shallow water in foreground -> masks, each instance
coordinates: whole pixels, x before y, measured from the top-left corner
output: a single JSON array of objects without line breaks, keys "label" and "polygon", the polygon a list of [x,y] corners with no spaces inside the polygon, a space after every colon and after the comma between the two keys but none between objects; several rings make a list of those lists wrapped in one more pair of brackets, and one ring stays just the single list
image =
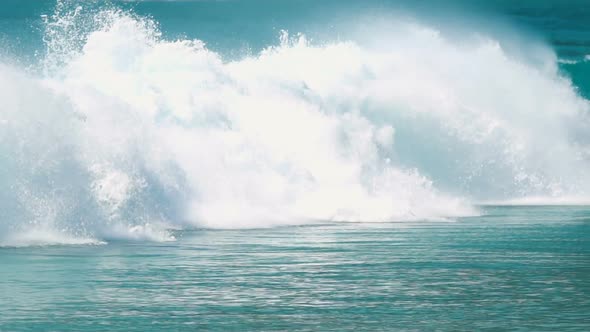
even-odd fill
[{"label": "shallow water in foreground", "polygon": [[590,329],[590,207],[482,207],[485,216],[445,222],[362,224],[343,223],[247,230],[197,230],[178,233],[176,243],[124,242],[93,246],[0,248],[0,331],[180,331],[201,330],[224,331],[376,331],[386,330],[429,331],[519,330],[524,331],[581,331]]}]

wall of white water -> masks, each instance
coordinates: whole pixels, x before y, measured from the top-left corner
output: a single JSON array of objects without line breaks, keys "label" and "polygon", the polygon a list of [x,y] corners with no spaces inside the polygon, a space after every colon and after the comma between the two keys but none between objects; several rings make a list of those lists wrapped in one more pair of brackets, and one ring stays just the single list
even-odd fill
[{"label": "wall of white water", "polygon": [[187,227],[260,227],[318,221],[395,221],[448,218],[478,213],[471,205],[484,201],[552,203],[585,203],[590,189],[590,127],[588,101],[578,96],[570,81],[557,73],[557,60],[549,51],[542,61],[529,62],[506,51],[498,41],[482,35],[453,41],[431,27],[408,22],[391,25],[367,37],[366,42],[340,41],[318,45],[301,36],[280,35],[280,42],[258,54],[228,62],[197,40],[163,40],[154,22],[112,9],[87,16],[78,11],[59,12],[47,19],[46,32],[47,55],[41,60],[43,75],[6,64],[0,66],[0,240],[3,245],[59,243],[84,243],[121,238],[163,240],[172,239],[168,229]]}]

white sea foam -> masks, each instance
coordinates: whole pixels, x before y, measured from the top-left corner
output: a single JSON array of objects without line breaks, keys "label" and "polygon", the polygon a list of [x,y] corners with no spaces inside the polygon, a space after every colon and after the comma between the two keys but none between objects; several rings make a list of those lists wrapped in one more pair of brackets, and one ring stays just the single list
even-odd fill
[{"label": "white sea foam", "polygon": [[505,200],[489,201],[485,201],[478,203],[481,205],[488,205],[511,206],[590,206],[590,197],[584,196],[531,196],[527,197],[523,197]]},{"label": "white sea foam", "polygon": [[574,65],[579,63],[581,61],[569,59],[558,59],[558,63],[565,64]]},{"label": "white sea foam", "polygon": [[76,236],[68,236],[66,232],[61,232],[50,228],[46,229],[40,228],[33,228],[26,232],[20,233],[10,234],[10,236],[4,236],[0,242],[0,248],[5,247],[17,247],[40,246],[69,245],[103,245],[107,243],[96,239]]},{"label": "white sea foam", "polygon": [[506,52],[497,41],[481,37],[463,44],[448,40],[435,29],[415,24],[401,24],[368,38],[371,42],[348,41],[314,45],[301,36],[281,35],[280,42],[259,54],[228,62],[197,40],[163,40],[154,23],[120,11],[104,11],[94,15],[93,25],[79,26],[79,11],[49,20],[44,76],[36,77],[9,66],[0,67],[0,150],[4,158],[0,182],[7,190],[1,194],[2,239],[19,239],[14,234],[48,232],[55,239],[126,239],[173,240],[167,229],[186,227],[240,228],[293,224],[321,220],[350,221],[393,221],[435,219],[477,214],[470,202],[540,196],[555,198],[586,197],[590,186],[588,102],[577,95],[569,80],[559,75],[554,57],[547,59],[547,66],[533,65]]}]

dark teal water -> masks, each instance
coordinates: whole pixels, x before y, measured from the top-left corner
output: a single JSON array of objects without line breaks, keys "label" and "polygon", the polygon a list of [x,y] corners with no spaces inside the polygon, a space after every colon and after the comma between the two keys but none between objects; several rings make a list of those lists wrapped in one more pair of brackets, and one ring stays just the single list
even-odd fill
[{"label": "dark teal water", "polygon": [[179,241],[168,243],[115,243],[99,246],[67,246],[0,249],[0,331],[197,331],[509,331],[587,331],[590,327],[590,209],[583,207],[484,207],[485,217],[459,219],[455,222],[360,224],[335,223],[309,226],[227,231],[201,230],[179,233]]}]

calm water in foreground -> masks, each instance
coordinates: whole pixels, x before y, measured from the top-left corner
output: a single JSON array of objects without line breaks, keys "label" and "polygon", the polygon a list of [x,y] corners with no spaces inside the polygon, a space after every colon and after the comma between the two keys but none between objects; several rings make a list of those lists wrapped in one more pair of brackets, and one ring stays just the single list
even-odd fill
[{"label": "calm water in foreground", "polygon": [[0,249],[0,331],[182,331],[201,330],[224,331],[472,331],[476,330],[567,331],[590,331],[590,207],[483,207],[486,216],[447,222],[364,224],[334,223],[319,225],[250,230],[200,230],[177,233],[178,241],[167,243],[142,242],[109,244],[96,246],[61,246]]}]

